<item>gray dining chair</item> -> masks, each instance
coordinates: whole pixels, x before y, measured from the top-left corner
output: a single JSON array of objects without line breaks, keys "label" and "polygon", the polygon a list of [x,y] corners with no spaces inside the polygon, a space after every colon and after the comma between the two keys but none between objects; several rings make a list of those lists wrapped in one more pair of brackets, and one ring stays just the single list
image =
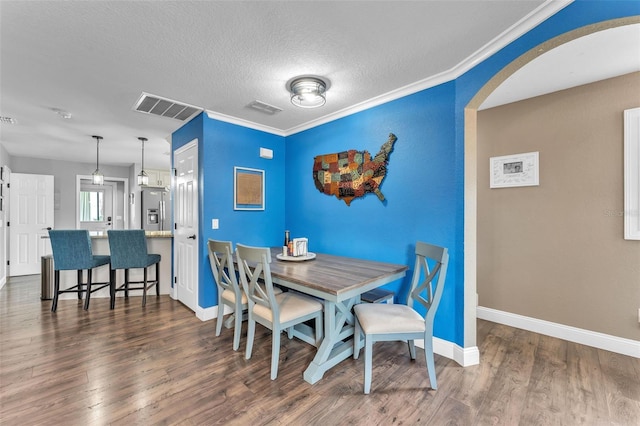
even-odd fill
[{"label": "gray dining chair", "polygon": [[[448,262],[448,249],[421,242],[417,242],[415,251],[416,259],[407,304],[372,304],[364,303],[354,306],[355,320],[354,345],[354,359],[358,358],[362,344],[360,335],[364,334],[365,357],[364,374],[364,393],[369,395],[371,386],[372,364],[372,347],[375,342],[390,341],[407,341],[411,359],[416,359],[414,339],[424,339],[425,357],[431,388],[435,390],[437,386],[433,352],[433,327],[434,319],[443,291],[446,277]],[[416,303],[426,310],[423,315],[414,309]]]},{"label": "gray dining chair", "polygon": [[233,311],[234,319],[234,331],[233,350],[237,351],[239,347],[241,330],[243,317],[243,311],[247,309],[248,305],[248,300],[246,295],[238,283],[235,268],[233,262],[233,250],[231,241],[221,241],[210,239],[208,241],[208,253],[213,277],[218,289],[218,313],[216,323],[216,336],[220,336],[224,319],[224,307],[229,306]]},{"label": "gray dining chair", "polygon": [[315,331],[314,335],[316,347],[320,345],[323,335],[323,304],[316,299],[291,291],[278,294],[274,291],[270,268],[271,256],[269,248],[253,247],[237,244],[236,256],[243,288],[248,298],[248,321],[247,342],[245,359],[251,358],[256,322],[272,330],[271,380],[277,379],[279,359],[281,332],[289,329],[298,324],[311,320],[315,320]]}]

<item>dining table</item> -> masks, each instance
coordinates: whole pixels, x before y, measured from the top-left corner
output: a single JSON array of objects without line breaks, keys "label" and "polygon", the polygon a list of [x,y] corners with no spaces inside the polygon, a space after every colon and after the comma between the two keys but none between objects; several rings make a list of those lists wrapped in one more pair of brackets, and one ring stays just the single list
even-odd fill
[{"label": "dining table", "polygon": [[[286,260],[277,259],[282,252],[282,247],[271,248],[272,261],[270,265],[272,281],[280,286],[313,296],[323,301],[324,309],[324,336],[311,363],[304,372],[304,380],[311,384],[318,382],[328,370],[353,354],[354,318],[351,307],[360,302],[361,294],[402,278],[406,275],[408,267],[404,265],[328,254],[318,253],[297,259],[282,255]],[[308,342],[313,342],[304,330],[299,328],[297,336]]]}]

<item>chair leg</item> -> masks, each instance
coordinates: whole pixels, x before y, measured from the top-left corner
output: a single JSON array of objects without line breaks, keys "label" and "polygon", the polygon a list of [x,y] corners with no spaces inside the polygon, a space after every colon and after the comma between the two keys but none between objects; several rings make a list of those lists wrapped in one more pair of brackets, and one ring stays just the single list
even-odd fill
[{"label": "chair leg", "polygon": [[221,292],[219,287],[218,289],[219,293],[218,302],[218,312],[216,322],[216,336],[220,336],[223,322],[224,322],[224,304],[222,303],[222,299],[220,296]]},{"label": "chair leg", "polygon": [[357,316],[354,316],[354,320],[355,324],[354,333],[353,340],[354,338],[354,343],[353,358],[358,360],[361,347],[361,326],[357,318]]},{"label": "chair leg", "polygon": [[57,308],[59,292],[60,282],[60,271],[55,269],[54,274],[54,292],[51,310],[52,312],[56,312]]},{"label": "chair leg", "polygon": [[364,382],[364,394],[369,394],[371,387],[372,363],[372,353],[373,339],[371,335],[365,335],[365,353],[364,357],[365,359]]},{"label": "chair leg", "polygon": [[424,348],[426,360],[427,370],[432,390],[437,390],[437,383],[435,370],[433,350],[433,340],[431,336],[425,336],[424,343]]},{"label": "chair leg", "polygon": [[160,296],[160,270],[159,263],[160,262],[156,263],[155,270],[156,275],[155,276],[156,282],[155,287],[156,285],[156,295],[159,296]]},{"label": "chair leg", "polygon": [[416,359],[415,343],[413,339],[411,339],[407,341],[409,349],[411,359],[414,360]]},{"label": "chair leg", "polygon": [[129,269],[125,269],[124,274],[124,284],[125,294],[125,298],[128,298],[129,294],[128,290],[129,288]]},{"label": "chair leg", "polygon": [[255,322],[251,317],[251,315],[249,315],[248,321],[247,340],[245,356],[245,359],[250,359],[251,357],[253,343],[255,331]]},{"label": "chair leg", "polygon": [[82,286],[83,272],[82,270],[78,270],[77,273],[77,290],[78,288],[77,296],[78,300],[81,300],[82,298]]},{"label": "chair leg", "polygon": [[278,370],[279,359],[280,345],[280,340],[281,330],[277,329],[277,331],[274,326],[274,330],[272,330],[272,344],[271,367],[271,380],[275,380],[277,378]]},{"label": "chair leg", "polygon": [[143,279],[144,280],[143,287],[143,294],[142,305],[143,307],[146,306],[147,285],[148,281],[148,268],[144,268]]},{"label": "chair leg", "polygon": [[92,282],[92,269],[88,269],[87,272],[87,284],[85,301],[84,310],[88,310],[90,301],[91,290]]},{"label": "chair leg", "polygon": [[234,333],[233,350],[236,351],[238,350],[240,341],[240,336],[242,324],[242,307],[240,302],[236,300],[235,313],[234,311],[235,316],[234,323],[235,321],[234,328]]},{"label": "chair leg", "polygon": [[116,290],[115,292],[116,284],[116,270],[114,270],[110,269],[110,286],[109,284],[110,292],[110,309],[114,309],[115,308],[115,304]]}]

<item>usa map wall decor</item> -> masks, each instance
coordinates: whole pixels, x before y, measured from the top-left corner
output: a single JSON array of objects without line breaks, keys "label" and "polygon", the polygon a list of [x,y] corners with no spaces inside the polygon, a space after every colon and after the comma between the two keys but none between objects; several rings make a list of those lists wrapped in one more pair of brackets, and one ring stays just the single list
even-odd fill
[{"label": "usa map wall decor", "polygon": [[349,206],[353,199],[362,197],[369,193],[375,193],[380,200],[384,202],[385,198],[380,189],[382,182],[386,175],[389,156],[397,139],[394,134],[390,133],[388,139],[381,147],[380,151],[372,158],[368,151],[358,151],[353,149],[337,153],[320,155],[314,157],[313,177],[316,188],[321,192],[330,196],[334,195],[339,199],[343,200]]}]

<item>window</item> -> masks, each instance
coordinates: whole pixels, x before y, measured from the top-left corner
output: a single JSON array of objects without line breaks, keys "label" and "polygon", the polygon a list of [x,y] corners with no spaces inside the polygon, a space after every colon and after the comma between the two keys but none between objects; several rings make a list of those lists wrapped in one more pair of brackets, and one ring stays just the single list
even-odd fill
[{"label": "window", "polygon": [[104,190],[99,190],[97,191],[80,191],[80,221],[86,221],[91,222],[104,221]]}]

